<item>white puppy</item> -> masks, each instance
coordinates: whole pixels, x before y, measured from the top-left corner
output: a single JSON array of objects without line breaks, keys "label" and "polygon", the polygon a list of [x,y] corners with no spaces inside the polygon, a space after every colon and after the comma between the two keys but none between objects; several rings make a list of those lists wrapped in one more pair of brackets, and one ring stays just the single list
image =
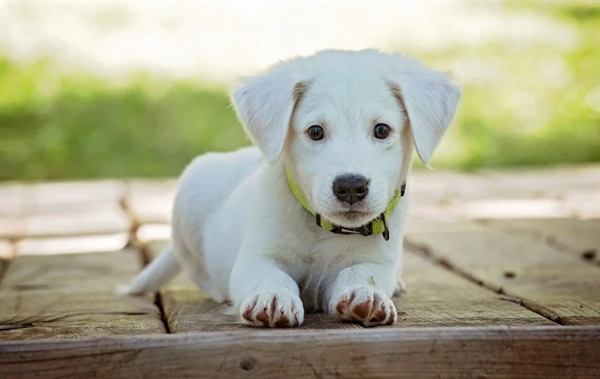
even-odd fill
[{"label": "white puppy", "polygon": [[401,288],[400,271],[404,219],[407,213],[408,191],[404,192],[414,147],[422,160],[427,163],[440,139],[452,120],[461,91],[441,73],[428,69],[413,59],[368,50],[356,52],[342,51],[323,51],[309,57],[293,59],[276,65],[263,74],[249,79],[233,93],[233,103],[246,131],[259,148],[246,148],[232,153],[203,155],[192,162],[183,173],[174,206],[172,244],[133,281],[129,293],[136,294],[155,291],[177,273],[181,264],[193,281],[216,301],[232,301],[243,321],[256,326],[286,327],[302,325],[305,310],[323,310],[342,320],[359,322],[366,326],[395,323],[398,314],[390,296]]}]

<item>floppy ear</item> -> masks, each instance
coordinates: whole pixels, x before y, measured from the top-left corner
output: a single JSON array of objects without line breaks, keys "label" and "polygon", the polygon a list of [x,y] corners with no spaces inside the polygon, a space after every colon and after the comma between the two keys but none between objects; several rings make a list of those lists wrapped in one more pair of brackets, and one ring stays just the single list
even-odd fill
[{"label": "floppy ear", "polygon": [[274,163],[278,160],[282,152],[295,104],[305,87],[296,75],[283,65],[279,65],[262,75],[248,79],[232,93],[232,100],[238,116],[242,123],[246,132],[258,147],[269,162]]},{"label": "floppy ear", "polygon": [[461,93],[460,88],[455,84],[450,82],[444,74],[426,68],[415,62],[411,62],[412,67],[396,73],[390,86],[393,92],[398,98],[407,113],[415,147],[420,158],[427,166],[431,159],[434,151],[444,133],[449,126],[455,113]]}]

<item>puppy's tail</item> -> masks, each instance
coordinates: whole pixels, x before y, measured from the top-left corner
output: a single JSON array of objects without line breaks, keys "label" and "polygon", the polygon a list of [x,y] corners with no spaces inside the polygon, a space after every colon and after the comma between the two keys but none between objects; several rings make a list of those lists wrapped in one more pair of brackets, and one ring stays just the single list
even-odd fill
[{"label": "puppy's tail", "polygon": [[179,272],[181,267],[175,256],[172,243],[169,243],[163,250],[160,255],[144,268],[132,281],[129,287],[120,291],[127,295],[140,295],[148,293],[152,293],[157,291],[175,277]]}]

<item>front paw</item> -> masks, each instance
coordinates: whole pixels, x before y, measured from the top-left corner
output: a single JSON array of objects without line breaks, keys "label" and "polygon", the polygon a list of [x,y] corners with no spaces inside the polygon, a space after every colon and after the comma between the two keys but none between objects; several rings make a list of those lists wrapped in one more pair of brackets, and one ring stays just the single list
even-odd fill
[{"label": "front paw", "polygon": [[301,299],[296,295],[289,291],[281,290],[269,290],[255,293],[247,297],[242,303],[240,310],[241,317],[245,322],[254,326],[283,327],[293,327],[301,325],[303,321],[304,311]]},{"label": "front paw", "polygon": [[366,327],[382,325],[389,325],[395,323],[397,319],[397,311],[392,301],[383,293],[379,291],[375,291],[367,287],[355,287],[343,291],[335,296],[330,303],[330,313],[340,320],[360,322]]}]

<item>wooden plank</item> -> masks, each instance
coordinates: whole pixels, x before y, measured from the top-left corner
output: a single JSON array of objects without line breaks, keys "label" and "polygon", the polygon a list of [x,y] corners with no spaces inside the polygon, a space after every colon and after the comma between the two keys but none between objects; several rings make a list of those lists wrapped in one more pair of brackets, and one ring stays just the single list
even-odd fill
[{"label": "wooden plank", "polygon": [[17,183],[1,184],[0,186],[0,215],[7,216],[14,216],[25,212],[28,207],[27,200],[31,187]]},{"label": "wooden plank", "polygon": [[165,332],[159,311],[150,298],[131,298],[119,297],[116,293],[117,285],[126,284],[139,269],[141,264],[139,255],[132,249],[117,252],[44,256],[17,256],[10,265],[0,286],[0,340],[14,340],[30,338],[72,338],[76,337],[121,334],[148,334]]},{"label": "wooden plank", "polygon": [[112,204],[117,204],[125,197],[126,191],[126,187],[122,182],[110,180],[102,181],[62,182],[35,184],[31,189],[31,193],[27,200],[29,205],[27,213],[43,213],[58,214],[67,211],[74,212],[81,209],[89,209],[90,206]]},{"label": "wooden plank", "polygon": [[499,220],[488,219],[478,221],[482,224],[493,229],[508,233],[526,237],[547,244],[556,250],[570,254],[574,257],[582,259],[596,264],[600,264],[600,219],[580,220],[571,218],[567,219],[562,218],[560,219],[533,219]]},{"label": "wooden plank", "polygon": [[14,258],[15,254],[15,250],[14,245],[11,241],[0,239],[0,259],[10,260],[10,259]]},{"label": "wooden plank", "polygon": [[524,238],[504,234],[493,231],[476,231],[467,229],[463,231],[409,233],[406,238],[408,244],[416,247],[426,254],[474,281],[482,283],[489,288],[504,294],[527,307],[559,323],[567,325],[600,325],[600,271],[595,267],[565,254],[560,253],[543,244]]},{"label": "wooden plank", "polygon": [[27,185],[16,183],[0,184],[0,215],[7,217],[16,217],[27,214],[40,213],[60,214],[66,211],[72,212],[82,209],[88,209],[94,206],[103,206],[107,204],[117,204],[125,197],[125,185],[117,181],[103,180],[105,181],[43,183],[32,185]]},{"label": "wooden plank", "polygon": [[526,218],[551,218],[570,217],[572,214],[572,210],[566,207],[562,200],[542,198],[529,198],[525,197],[519,198],[515,197],[513,198],[492,198],[480,200],[470,200],[460,199],[456,201],[449,207],[449,211],[455,218],[466,219],[503,219]]},{"label": "wooden plank", "polygon": [[499,295],[439,266],[435,265],[430,261],[405,248],[404,259],[405,267],[403,277],[407,286],[407,291],[394,301],[399,313],[397,327],[461,326],[532,325],[554,325],[551,321],[513,302],[508,301]]},{"label": "wooden plank", "polygon": [[452,218],[476,218],[563,217],[600,218],[600,199],[597,192],[600,187],[600,165],[570,166],[546,169],[528,169],[501,171],[481,171],[475,174],[456,173],[442,170],[428,171],[414,171],[409,182],[411,197],[410,219],[434,220]]},{"label": "wooden plank", "polygon": [[122,249],[127,245],[129,238],[129,233],[115,233],[113,234],[85,236],[73,236],[46,238],[30,238],[19,240],[16,244],[16,252],[20,255],[39,255],[62,254],[74,254],[96,252],[109,252]]},{"label": "wooden plank", "polygon": [[505,378],[510,377],[545,378],[595,378],[600,373],[599,348],[600,328],[495,327],[491,328],[429,328],[350,330],[306,330],[300,333],[296,330],[247,330],[228,333],[212,332],[178,335],[89,338],[71,340],[21,341],[0,343],[0,375],[4,378],[39,377],[166,378],[175,377],[214,378],[412,378],[466,377]]},{"label": "wooden plank", "polygon": [[127,183],[127,206],[138,224],[155,223],[169,223],[171,216],[171,211],[176,189],[176,181],[172,180],[153,181],[149,180],[144,181],[138,180],[136,181],[131,181]]},{"label": "wooden plank", "polygon": [[15,239],[25,234],[26,224],[25,219],[21,216],[14,215],[6,216],[0,215],[0,238],[5,239]]},{"label": "wooden plank", "polygon": [[34,237],[39,238],[55,236],[66,236],[87,235],[106,234],[123,232],[127,232],[130,228],[129,222],[124,212],[118,203],[111,203],[95,208],[90,208],[73,212],[64,212],[53,214],[34,214],[27,217],[27,227],[22,237]]},{"label": "wooden plank", "polygon": [[596,219],[600,218],[600,199],[599,192],[600,184],[594,189],[578,189],[572,190],[561,196],[564,203],[564,207],[570,212],[570,217],[585,219]]},{"label": "wooden plank", "polygon": [[[500,296],[438,266],[407,250],[405,254],[405,263],[404,278],[409,290],[399,298],[394,300],[399,312],[399,320],[395,327],[453,326],[530,325],[554,325],[551,321],[515,303],[506,301]],[[226,305],[214,303],[182,274],[171,285],[161,292],[163,308],[172,333],[242,330],[246,328],[239,320],[236,312]],[[323,314],[307,314],[302,329],[360,328],[359,325],[335,322],[330,316]],[[147,245],[151,256],[158,254],[165,242],[154,242]]]},{"label": "wooden plank", "polygon": [[128,231],[130,227],[128,218],[118,203],[81,207],[74,211],[64,211],[57,213],[38,213],[23,215],[16,217],[0,217],[0,238],[16,239],[29,238],[39,238],[86,235],[108,234]]},{"label": "wooden plank", "polygon": [[[597,193],[600,186],[600,164],[590,165],[570,165],[547,168],[483,171],[482,174],[492,179],[497,187],[510,190],[514,193],[513,198],[522,198],[529,197],[537,199],[535,203],[525,204],[527,208],[522,210],[520,206],[509,208],[504,205],[505,211],[518,212],[510,217],[514,218],[523,217],[570,217],[587,219],[600,217],[600,198]],[[477,206],[473,204],[474,212]],[[526,210],[530,214],[522,213]]]},{"label": "wooden plank", "polygon": [[0,258],[0,284],[8,267],[9,263],[9,261],[3,258]]},{"label": "wooden plank", "polygon": [[168,240],[171,236],[171,226],[168,224],[144,224],[139,226],[136,231],[136,240],[143,244],[148,243],[156,241],[163,241]]},{"label": "wooden plank", "polygon": [[570,192],[575,189],[594,189],[597,191],[600,185],[600,165],[596,164],[588,165],[568,165],[542,168],[538,167],[534,168],[513,169],[507,170],[483,170],[479,173],[491,179],[497,184],[506,188],[510,188],[519,193],[527,192],[539,196],[553,196]]},{"label": "wooden plank", "polygon": [[13,245],[11,242],[4,240],[0,240],[0,282],[1,282],[8,267],[10,260],[14,259],[15,250]]}]

